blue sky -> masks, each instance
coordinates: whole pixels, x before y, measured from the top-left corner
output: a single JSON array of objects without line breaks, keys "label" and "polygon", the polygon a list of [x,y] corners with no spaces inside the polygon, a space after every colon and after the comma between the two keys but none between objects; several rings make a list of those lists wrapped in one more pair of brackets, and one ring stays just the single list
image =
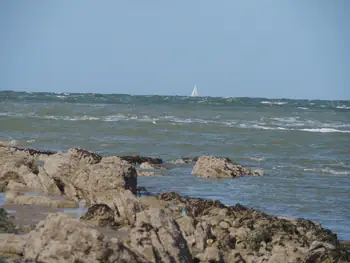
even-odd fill
[{"label": "blue sky", "polygon": [[230,0],[212,1],[205,0],[199,1],[132,1],[128,0],[108,1],[71,0],[47,1],[1,0],[0,8],[0,89],[35,91],[120,93],[138,94],[189,95],[195,83],[202,96],[247,96],[251,97],[325,99],[350,99],[350,0],[330,1],[326,0],[292,1],[259,0],[239,1]]}]

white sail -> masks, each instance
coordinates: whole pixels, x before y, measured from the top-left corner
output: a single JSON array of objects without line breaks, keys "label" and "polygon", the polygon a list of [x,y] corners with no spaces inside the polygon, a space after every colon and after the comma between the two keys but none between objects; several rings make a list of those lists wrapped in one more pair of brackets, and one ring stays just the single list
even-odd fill
[{"label": "white sail", "polygon": [[192,92],[191,97],[198,97],[199,96],[196,86],[195,86]]}]

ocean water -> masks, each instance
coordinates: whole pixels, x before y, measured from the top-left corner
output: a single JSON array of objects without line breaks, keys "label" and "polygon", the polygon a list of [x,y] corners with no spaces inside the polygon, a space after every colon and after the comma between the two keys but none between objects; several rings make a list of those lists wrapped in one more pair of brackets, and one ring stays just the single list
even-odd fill
[{"label": "ocean water", "polygon": [[21,146],[50,150],[66,150],[71,147],[83,147],[104,155],[132,155],[137,154],[156,157],[169,161],[186,156],[211,155],[229,157],[234,161],[253,168],[263,168],[266,174],[261,177],[245,177],[230,180],[208,179],[201,179],[191,174],[192,165],[177,166],[167,171],[168,175],[164,177],[138,177],[139,185],[145,186],[152,192],[173,191],[192,196],[222,200],[226,204],[238,203],[263,210],[269,214],[292,217],[302,217],[318,221],[325,227],[335,231],[341,240],[350,240],[350,101],[291,100],[285,99],[275,100],[263,98],[224,98],[165,96],[144,96],[59,93],[33,93],[2,91],[0,95],[0,140],[15,140]]}]

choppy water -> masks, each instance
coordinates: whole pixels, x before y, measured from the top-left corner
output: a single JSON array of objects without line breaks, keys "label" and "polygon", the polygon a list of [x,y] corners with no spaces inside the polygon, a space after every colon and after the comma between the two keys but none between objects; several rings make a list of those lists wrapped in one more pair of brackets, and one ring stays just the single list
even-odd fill
[{"label": "choppy water", "polygon": [[154,192],[175,190],[181,193],[200,197],[218,199],[227,204],[239,203],[263,210],[270,214],[313,219],[336,232],[340,239],[350,240],[350,101],[273,100],[261,98],[196,98],[173,96],[146,96],[52,93],[33,93],[2,91],[0,95],[0,140],[16,140],[20,145],[42,149],[63,150],[76,146],[87,148],[105,155],[138,154],[163,158],[168,161],[185,156],[193,156],[205,154],[230,157],[235,161],[251,167],[257,167],[265,169],[265,177],[247,177],[231,180],[216,180],[200,179],[190,174],[192,166],[177,167],[168,171],[169,175],[165,177],[139,177],[139,184],[148,187]]}]

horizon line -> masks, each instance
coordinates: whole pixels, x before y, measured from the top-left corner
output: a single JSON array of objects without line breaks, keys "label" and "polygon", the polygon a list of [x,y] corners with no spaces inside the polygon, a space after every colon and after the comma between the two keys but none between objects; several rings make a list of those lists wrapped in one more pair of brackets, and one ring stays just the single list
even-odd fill
[{"label": "horizon line", "polygon": [[[15,90],[6,89],[4,90],[0,90],[0,94],[2,92],[19,92],[26,93],[43,93],[64,94],[64,93],[71,94],[89,94],[110,95],[119,95],[140,96],[158,96],[165,97],[163,96],[172,97],[191,97],[190,95],[186,95],[166,94],[163,95],[159,94],[137,94],[119,93],[115,93],[93,92],[79,92],[57,91],[35,91]],[[277,97],[266,97],[244,96],[240,96],[236,97],[230,96],[211,96],[209,95],[205,96],[201,95],[195,98],[247,98],[256,99],[289,100],[297,100],[318,101],[350,101],[350,99],[319,99],[315,98],[311,99],[303,98],[299,98]]]}]

